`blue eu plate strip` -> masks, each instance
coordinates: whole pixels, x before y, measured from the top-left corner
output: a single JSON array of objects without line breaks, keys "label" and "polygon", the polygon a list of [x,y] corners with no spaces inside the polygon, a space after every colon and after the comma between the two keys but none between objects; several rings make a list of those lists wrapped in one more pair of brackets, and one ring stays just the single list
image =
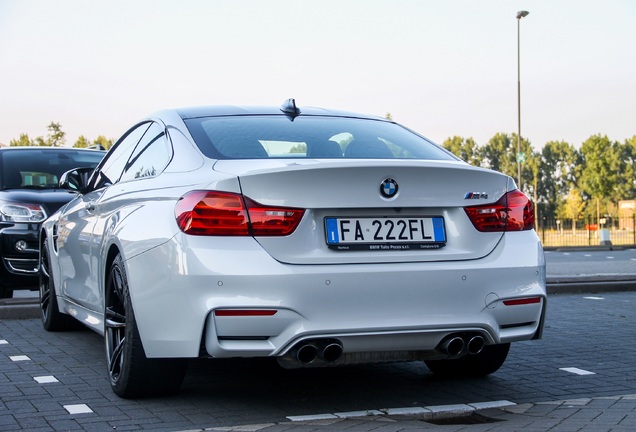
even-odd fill
[{"label": "blue eu plate strip", "polygon": [[446,242],[445,232],[444,227],[444,221],[442,217],[434,217],[433,219],[434,237],[435,241],[438,242]]},{"label": "blue eu plate strip", "polygon": [[331,244],[335,244],[339,243],[338,231],[337,226],[337,219],[333,218],[327,218],[326,221],[326,225],[328,236],[328,243]]}]

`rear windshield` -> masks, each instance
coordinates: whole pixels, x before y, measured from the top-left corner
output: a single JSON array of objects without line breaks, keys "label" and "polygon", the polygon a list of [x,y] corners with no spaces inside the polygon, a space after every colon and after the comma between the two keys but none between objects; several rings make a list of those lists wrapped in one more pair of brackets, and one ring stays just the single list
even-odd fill
[{"label": "rear windshield", "polygon": [[106,153],[101,151],[64,149],[66,150],[40,149],[14,149],[1,152],[0,174],[2,189],[12,189],[23,188],[44,189],[57,187],[60,176],[65,172],[75,168],[86,167],[95,168]]},{"label": "rear windshield", "polygon": [[299,116],[293,119],[281,115],[271,116],[241,116],[213,117],[189,119],[185,121],[198,146],[205,155],[214,159],[314,158],[356,158],[456,160],[456,158],[435,144],[416,134],[396,124],[379,120],[339,117]]}]

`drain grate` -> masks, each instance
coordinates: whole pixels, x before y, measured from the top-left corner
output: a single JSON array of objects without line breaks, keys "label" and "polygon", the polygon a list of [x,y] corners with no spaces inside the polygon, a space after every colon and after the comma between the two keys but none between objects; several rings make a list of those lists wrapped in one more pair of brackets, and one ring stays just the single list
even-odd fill
[{"label": "drain grate", "polygon": [[469,425],[486,424],[499,422],[505,420],[493,418],[482,415],[478,413],[472,413],[469,415],[450,417],[448,417],[426,420],[427,423],[438,425]]}]

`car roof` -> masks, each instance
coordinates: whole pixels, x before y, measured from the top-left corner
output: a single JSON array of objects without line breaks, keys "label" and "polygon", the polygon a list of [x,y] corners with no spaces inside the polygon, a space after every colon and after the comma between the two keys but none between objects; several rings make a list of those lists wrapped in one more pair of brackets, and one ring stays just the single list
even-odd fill
[{"label": "car roof", "polygon": [[[224,116],[257,115],[285,115],[280,106],[246,106],[220,105],[218,106],[206,106],[179,108],[174,110],[183,120],[195,118],[207,117]],[[381,117],[337,110],[313,107],[299,107],[300,111],[299,116],[307,115],[318,116],[332,116],[361,118],[379,120],[387,120]]]},{"label": "car roof", "polygon": [[64,147],[42,146],[10,146],[8,147],[0,147],[0,151],[13,151],[20,150],[25,151],[23,150],[32,151],[45,151],[49,150],[56,151],[93,151],[104,152],[104,150],[96,149],[83,148],[69,147]]}]

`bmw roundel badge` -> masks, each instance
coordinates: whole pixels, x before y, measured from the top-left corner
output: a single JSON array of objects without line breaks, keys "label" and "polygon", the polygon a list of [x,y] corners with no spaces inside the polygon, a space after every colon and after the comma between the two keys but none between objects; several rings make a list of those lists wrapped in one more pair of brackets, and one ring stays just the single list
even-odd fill
[{"label": "bmw roundel badge", "polygon": [[395,197],[398,191],[398,185],[395,180],[391,178],[387,178],[381,183],[380,188],[380,192],[383,197],[387,198],[391,198]]}]

